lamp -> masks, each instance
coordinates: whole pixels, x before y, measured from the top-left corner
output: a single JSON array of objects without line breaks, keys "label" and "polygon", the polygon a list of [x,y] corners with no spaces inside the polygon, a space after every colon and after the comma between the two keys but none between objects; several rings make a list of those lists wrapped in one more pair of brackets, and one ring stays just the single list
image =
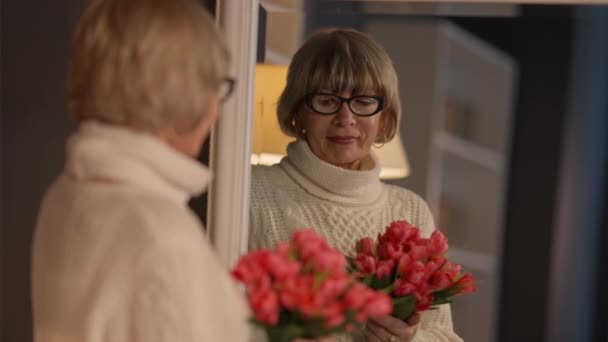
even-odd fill
[{"label": "lamp", "polygon": [[255,70],[254,108],[253,129],[253,141],[251,163],[256,164],[271,165],[279,162],[282,157],[286,154],[286,145],[294,139],[283,134],[280,129],[277,117],[277,107],[278,99],[286,84],[287,70],[287,66],[283,65],[257,64]]},{"label": "lamp", "polygon": [[[284,65],[257,64],[255,71],[254,107],[253,130],[253,141],[251,163],[255,164],[270,165],[278,163],[286,153],[287,144],[295,139],[282,134],[277,119],[277,107],[278,99],[286,84],[287,71],[288,67]],[[408,176],[410,171],[408,160],[398,132],[393,139],[380,148],[373,148],[379,160],[382,167],[380,178],[385,179],[403,178]]]},{"label": "lamp", "polygon": [[397,132],[393,139],[380,148],[373,147],[374,150],[382,167],[380,175],[380,179],[394,179],[407,177],[410,173],[410,168],[407,156],[398,131]]}]

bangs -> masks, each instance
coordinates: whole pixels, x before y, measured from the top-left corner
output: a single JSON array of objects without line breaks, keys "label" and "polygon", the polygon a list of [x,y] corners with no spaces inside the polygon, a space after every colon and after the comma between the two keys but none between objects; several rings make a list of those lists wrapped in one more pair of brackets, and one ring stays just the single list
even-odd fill
[{"label": "bangs", "polygon": [[308,67],[309,72],[305,84],[306,91],[308,94],[317,92],[324,89],[333,93],[339,93],[343,91],[350,91],[354,94],[362,94],[384,96],[386,91],[380,78],[384,75],[380,70],[376,70],[374,66],[381,65],[381,61],[372,59],[376,56],[364,55],[360,52],[365,49],[357,47],[351,47],[352,42],[344,40],[330,39],[319,49],[317,49],[320,53]]}]

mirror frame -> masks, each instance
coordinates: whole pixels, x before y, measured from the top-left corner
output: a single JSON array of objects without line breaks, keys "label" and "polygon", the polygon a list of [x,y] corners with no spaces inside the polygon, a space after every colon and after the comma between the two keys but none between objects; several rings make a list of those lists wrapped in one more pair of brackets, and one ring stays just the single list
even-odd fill
[{"label": "mirror frame", "polygon": [[231,74],[236,80],[236,87],[232,97],[223,104],[222,114],[212,130],[210,145],[210,166],[214,176],[208,193],[207,222],[207,232],[221,262],[228,268],[235,264],[239,256],[247,250],[249,218],[249,196],[251,167],[250,163],[252,132],[252,120],[255,60],[256,60],[259,0],[237,1],[230,0],[224,1],[219,0],[216,7],[216,15],[232,55]]}]

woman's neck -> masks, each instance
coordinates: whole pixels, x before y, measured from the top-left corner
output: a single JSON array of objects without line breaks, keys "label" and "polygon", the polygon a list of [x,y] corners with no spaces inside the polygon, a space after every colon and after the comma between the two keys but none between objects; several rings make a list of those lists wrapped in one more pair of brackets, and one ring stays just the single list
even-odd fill
[{"label": "woman's neck", "polygon": [[356,171],[361,170],[361,160],[357,160],[349,163],[337,164],[335,166],[345,169],[349,170],[353,170]]},{"label": "woman's neck", "polygon": [[359,170],[352,170],[328,163],[320,159],[311,151],[306,142],[299,140],[289,144],[287,148],[287,157],[282,160],[280,165],[292,178],[310,193],[321,198],[351,204],[368,204],[377,200],[382,191],[382,184],[379,178],[380,168],[375,157],[371,154],[359,161]]}]

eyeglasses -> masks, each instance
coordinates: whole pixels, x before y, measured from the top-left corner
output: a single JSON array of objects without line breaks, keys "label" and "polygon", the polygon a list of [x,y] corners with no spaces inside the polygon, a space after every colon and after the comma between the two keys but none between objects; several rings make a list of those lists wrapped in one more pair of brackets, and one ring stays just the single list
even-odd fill
[{"label": "eyeglasses", "polygon": [[319,93],[306,96],[305,103],[311,110],[319,114],[326,115],[336,114],[341,108],[345,101],[351,111],[351,112],[358,116],[371,116],[381,111],[384,107],[384,98],[379,96],[361,95],[353,96],[349,98],[344,98],[334,94]]},{"label": "eyeglasses", "polygon": [[231,78],[226,78],[221,81],[218,92],[220,101],[222,103],[226,101],[232,94],[234,89],[235,84],[235,80]]}]

